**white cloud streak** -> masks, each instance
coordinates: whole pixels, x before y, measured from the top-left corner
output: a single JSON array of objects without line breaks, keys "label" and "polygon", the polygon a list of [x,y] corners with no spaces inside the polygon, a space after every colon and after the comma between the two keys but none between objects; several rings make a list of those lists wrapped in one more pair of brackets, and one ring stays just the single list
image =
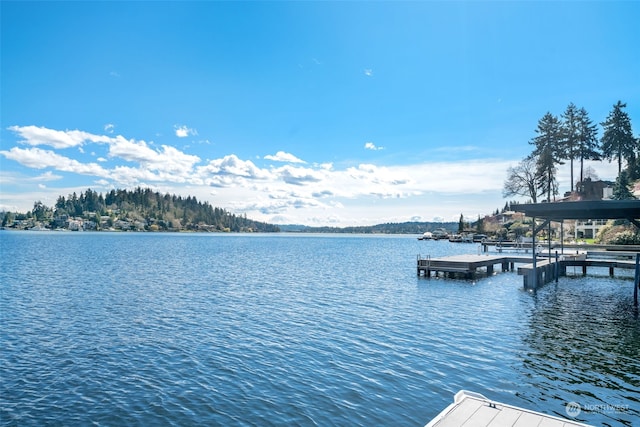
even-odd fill
[{"label": "white cloud streak", "polygon": [[49,150],[45,150],[38,148],[33,148],[23,149],[18,147],[14,147],[8,151],[0,151],[6,158],[13,160],[25,166],[37,169],[42,169],[50,167],[60,171],[69,172],[85,175],[92,175],[102,177],[108,176],[108,171],[94,163],[82,163],[64,156],[62,156]]},{"label": "white cloud streak", "polygon": [[105,136],[101,136],[77,130],[65,131],[54,130],[42,127],[32,126],[12,126],[8,128],[22,137],[21,143],[34,146],[44,145],[59,149],[82,146],[85,142],[104,143],[109,142],[110,138]]},{"label": "white cloud streak", "polygon": [[281,151],[279,151],[274,155],[268,155],[264,156],[264,159],[280,162],[291,163],[306,163],[305,161],[298,158],[292,154]]}]

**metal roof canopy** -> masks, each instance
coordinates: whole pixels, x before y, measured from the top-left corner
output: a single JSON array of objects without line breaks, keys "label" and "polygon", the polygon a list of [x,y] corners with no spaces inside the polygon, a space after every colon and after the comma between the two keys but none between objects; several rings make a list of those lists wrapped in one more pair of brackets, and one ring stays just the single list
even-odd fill
[{"label": "metal roof canopy", "polygon": [[[537,289],[537,272],[536,237],[537,233],[553,221],[560,221],[562,230],[563,220],[627,219],[640,230],[640,200],[599,200],[597,201],[584,201],[549,203],[527,204],[511,206],[515,211],[522,212],[527,216],[535,219],[532,224],[533,238],[532,248],[533,282],[533,289]],[[636,284],[638,277],[634,281],[634,300],[637,305]],[[544,220],[543,224],[536,227],[535,217]],[[551,252],[551,239],[548,239],[549,249],[549,255]],[[561,238],[562,253],[564,253],[564,242]],[[636,277],[639,272],[637,266]]]},{"label": "metal roof canopy", "polygon": [[541,218],[554,221],[561,221],[566,219],[579,220],[612,219],[627,219],[640,227],[640,224],[636,220],[640,219],[640,200],[600,200],[598,201],[582,201],[566,202],[513,205],[512,209],[519,212],[523,212],[526,216],[530,217]]}]

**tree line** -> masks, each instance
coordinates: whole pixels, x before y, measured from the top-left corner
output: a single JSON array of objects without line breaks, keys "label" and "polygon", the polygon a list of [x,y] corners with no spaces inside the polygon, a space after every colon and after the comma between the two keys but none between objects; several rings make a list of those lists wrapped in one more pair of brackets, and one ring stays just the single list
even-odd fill
[{"label": "tree line", "polygon": [[[238,216],[218,207],[214,207],[207,202],[201,202],[190,196],[184,197],[156,192],[138,187],[131,191],[121,189],[108,191],[105,195],[89,189],[78,195],[74,192],[66,197],[60,195],[52,208],[39,201],[35,202],[32,211],[21,217],[30,218],[53,227],[58,226],[67,218],[81,218],[95,223],[98,230],[104,222],[106,216],[106,226],[111,228],[117,221],[138,222],[144,224],[145,230],[172,231],[183,230],[224,231],[241,232],[245,231],[268,232],[279,232],[278,226],[249,219],[245,216]],[[4,214],[3,226],[11,219],[9,214]]]},{"label": "tree line", "polygon": [[456,222],[421,222],[411,221],[400,223],[385,223],[367,226],[357,226],[337,227],[325,226],[315,227],[300,225],[288,225],[280,226],[281,230],[287,232],[316,233],[333,233],[356,234],[418,234],[422,235],[425,231],[433,231],[440,228],[443,228],[450,232],[455,232]]},{"label": "tree line", "polygon": [[586,110],[570,103],[560,117],[548,112],[539,120],[535,131],[537,135],[529,141],[534,150],[517,165],[508,169],[503,189],[503,197],[518,196],[529,197],[534,204],[540,199],[549,202],[559,193],[557,178],[558,166],[569,162],[571,184],[569,189],[574,192],[574,162],[580,164],[579,183],[594,176],[593,171],[584,168],[585,160],[601,161],[606,160],[618,162],[618,173],[613,193],[614,199],[630,199],[634,197],[629,188],[630,183],[640,178],[640,137],[634,137],[629,116],[625,110],[626,104],[618,101],[601,125],[603,132],[602,137],[598,139],[598,127],[590,118]]}]

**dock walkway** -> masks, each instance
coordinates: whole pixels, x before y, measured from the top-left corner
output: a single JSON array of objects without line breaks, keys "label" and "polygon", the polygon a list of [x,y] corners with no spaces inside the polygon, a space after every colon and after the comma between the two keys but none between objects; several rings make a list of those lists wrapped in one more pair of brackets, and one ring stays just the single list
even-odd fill
[{"label": "dock walkway", "polygon": [[438,258],[424,257],[418,256],[417,263],[417,274],[430,278],[432,273],[437,277],[439,273],[449,278],[460,277],[467,279],[472,279],[481,274],[489,276],[493,274],[497,265],[501,266],[501,271],[513,271],[515,264],[520,264],[517,269],[518,274],[523,276],[524,289],[533,289],[567,275],[567,267],[581,267],[583,276],[587,274],[587,267],[603,267],[609,269],[609,275],[613,277],[615,269],[626,269],[631,270],[636,268],[636,262],[630,259],[633,253],[610,253],[599,252],[588,254],[584,253],[559,255],[556,257],[542,254],[536,258],[536,266],[534,270],[531,256],[521,255],[456,255]]},{"label": "dock walkway", "polygon": [[417,265],[417,274],[427,277],[431,277],[432,271],[437,277],[438,273],[443,273],[451,278],[457,275],[461,275],[467,278],[472,278],[481,271],[489,275],[493,274],[495,266],[500,264],[502,271],[513,271],[515,263],[527,263],[531,261],[531,257],[511,255],[454,255],[440,258],[422,257],[418,256]]}]

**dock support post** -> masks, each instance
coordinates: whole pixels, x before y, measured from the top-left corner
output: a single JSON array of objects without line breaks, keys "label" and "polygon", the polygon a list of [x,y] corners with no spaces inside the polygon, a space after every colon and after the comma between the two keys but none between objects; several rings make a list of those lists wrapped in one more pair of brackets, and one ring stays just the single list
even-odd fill
[{"label": "dock support post", "polygon": [[559,259],[558,252],[556,249],[555,254],[554,273],[555,278],[555,282],[558,283],[559,271]]},{"label": "dock support post", "polygon": [[536,251],[536,220],[534,216],[532,219],[532,267],[533,271],[531,276],[533,284],[531,282],[530,286],[533,290],[537,290],[537,274],[536,270],[537,264],[536,256],[537,258]]},{"label": "dock support post", "polygon": [[634,306],[638,308],[638,289],[640,286],[640,253],[636,254],[636,265],[635,269],[634,286]]}]

